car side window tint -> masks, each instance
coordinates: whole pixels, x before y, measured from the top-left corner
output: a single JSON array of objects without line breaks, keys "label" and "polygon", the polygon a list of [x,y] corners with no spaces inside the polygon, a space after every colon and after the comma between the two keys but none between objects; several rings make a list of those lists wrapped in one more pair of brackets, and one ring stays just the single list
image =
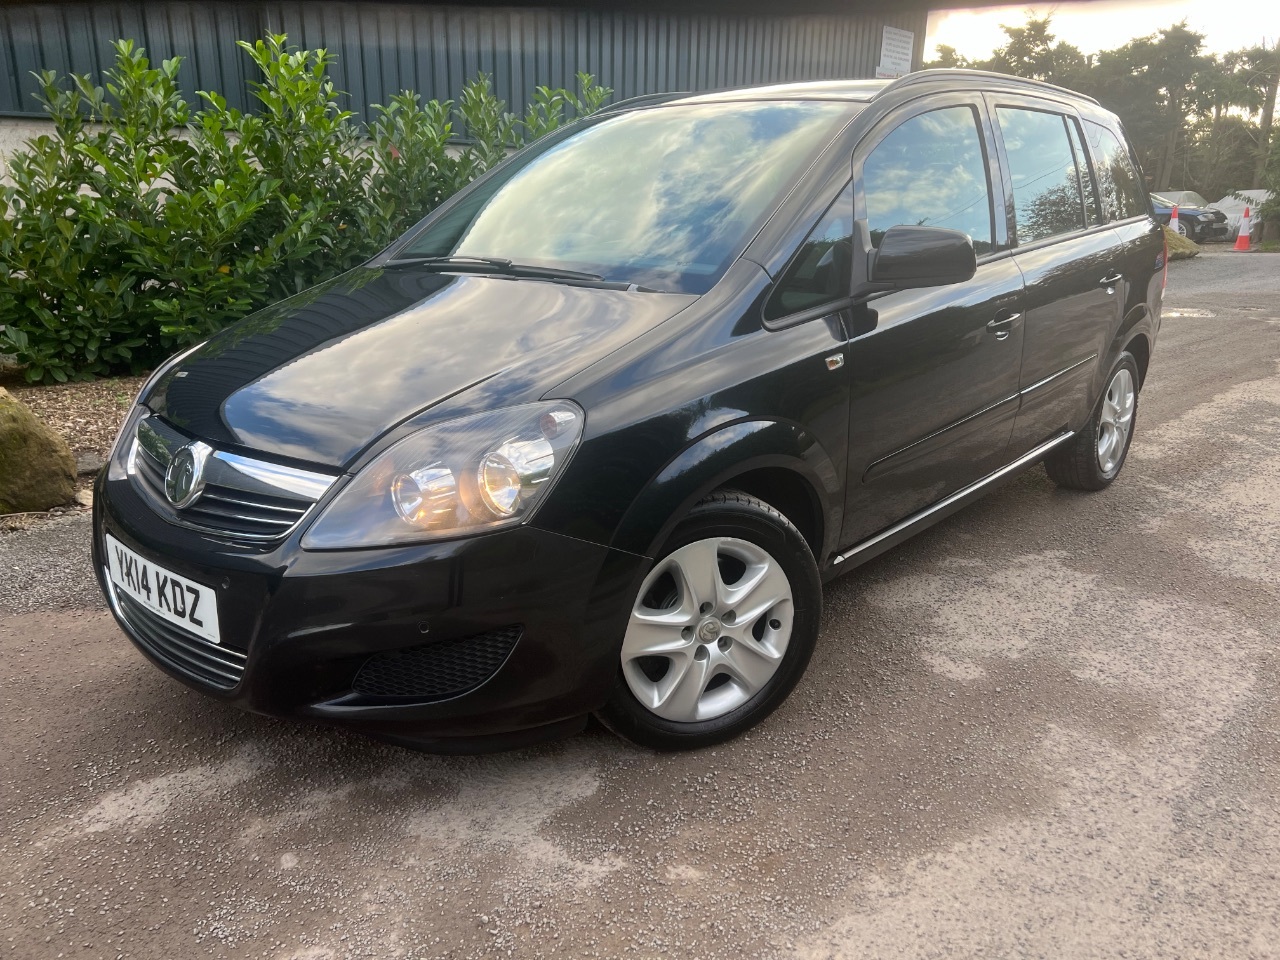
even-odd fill
[{"label": "car side window tint", "polygon": [[970,237],[979,256],[993,251],[993,227],[988,173],[975,109],[965,105],[934,110],[908,119],[891,132],[870,153],[862,163],[862,183],[872,244],[878,247],[886,231],[896,225],[925,225],[959,230]]},{"label": "car side window tint", "polygon": [[1073,118],[1068,118],[1066,122],[1069,137],[1076,164],[1078,178],[1084,198],[1087,224],[1098,225],[1108,222],[1103,215],[1087,157],[1087,153],[1084,149],[1077,121]]},{"label": "car side window tint", "polygon": [[852,228],[854,215],[852,181],[841,192],[809,234],[784,272],[766,305],[764,315],[767,320],[773,320],[846,297],[850,291],[852,255]]},{"label": "car side window tint", "polygon": [[1137,172],[1127,150],[1118,137],[1108,128],[1095,122],[1086,120],[1085,129],[1093,154],[1100,192],[1106,217],[1111,222],[1147,213],[1147,205]]},{"label": "car side window tint", "polygon": [[1080,186],[1064,117],[1058,114],[1020,108],[998,107],[997,112],[1012,181],[1016,223],[1016,242],[1020,245],[1083,229],[1085,224]]}]

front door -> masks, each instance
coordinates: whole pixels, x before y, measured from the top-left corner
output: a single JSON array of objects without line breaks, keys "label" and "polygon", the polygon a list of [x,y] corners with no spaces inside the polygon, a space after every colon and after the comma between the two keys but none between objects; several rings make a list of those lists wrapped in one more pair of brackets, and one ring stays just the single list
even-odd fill
[{"label": "front door", "polygon": [[889,117],[854,158],[857,213],[865,221],[874,246],[890,227],[904,223],[958,229],[970,235],[980,262],[975,276],[966,283],[886,294],[852,310],[850,440],[844,542],[854,544],[1003,466],[1016,412],[1023,337],[1023,279],[1011,256],[1000,248],[1006,232],[993,216],[991,169],[995,167],[990,127],[978,98],[954,93]]}]

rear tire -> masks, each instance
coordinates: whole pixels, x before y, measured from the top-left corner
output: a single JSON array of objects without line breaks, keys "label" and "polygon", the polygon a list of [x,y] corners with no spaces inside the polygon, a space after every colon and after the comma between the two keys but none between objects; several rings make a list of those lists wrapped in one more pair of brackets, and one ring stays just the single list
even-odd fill
[{"label": "rear tire", "polygon": [[786,517],[765,503],[740,491],[718,491],[697,504],[673,531],[639,589],[623,643],[615,688],[598,718],[608,729],[637,744],[661,750],[695,749],[728,740],[762,721],[785,700],[804,672],[816,643],[822,606],[822,590],[817,564],[806,540]]},{"label": "rear tire", "polygon": [[1106,388],[1087,424],[1073,439],[1050,454],[1044,462],[1048,475],[1058,486],[1070,489],[1093,491],[1101,490],[1114,481],[1123,467],[1133,436],[1138,405],[1139,377],[1135,359],[1125,351],[1119,357],[1108,378]]}]

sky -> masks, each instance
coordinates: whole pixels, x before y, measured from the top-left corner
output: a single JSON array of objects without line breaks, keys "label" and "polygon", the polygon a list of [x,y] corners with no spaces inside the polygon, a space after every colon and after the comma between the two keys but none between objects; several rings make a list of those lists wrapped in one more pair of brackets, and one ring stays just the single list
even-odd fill
[{"label": "sky", "polygon": [[1085,0],[1057,4],[1032,3],[964,10],[930,12],[924,51],[925,60],[933,59],[938,42],[955,47],[960,54],[973,58],[985,58],[1006,39],[999,27],[1003,23],[1013,26],[1025,23],[1028,10],[1034,10],[1037,18],[1052,12],[1052,30],[1058,39],[1073,44],[1086,54],[1117,47],[1135,37],[1148,35],[1185,18],[1190,28],[1206,36],[1205,51],[1213,54],[1255,45],[1265,40],[1269,48],[1280,38],[1280,4],[1275,0]]}]

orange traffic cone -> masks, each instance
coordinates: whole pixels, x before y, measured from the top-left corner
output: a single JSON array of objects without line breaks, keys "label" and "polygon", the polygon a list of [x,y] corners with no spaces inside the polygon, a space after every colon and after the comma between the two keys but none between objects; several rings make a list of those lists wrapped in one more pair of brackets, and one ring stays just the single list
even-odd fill
[{"label": "orange traffic cone", "polygon": [[1251,221],[1250,208],[1246,206],[1243,214],[1234,248],[1235,251],[1250,252],[1251,228]]},{"label": "orange traffic cone", "polygon": [[1169,224],[1170,229],[1177,233],[1179,232],[1179,212],[1178,205],[1174,204],[1172,208]]}]

